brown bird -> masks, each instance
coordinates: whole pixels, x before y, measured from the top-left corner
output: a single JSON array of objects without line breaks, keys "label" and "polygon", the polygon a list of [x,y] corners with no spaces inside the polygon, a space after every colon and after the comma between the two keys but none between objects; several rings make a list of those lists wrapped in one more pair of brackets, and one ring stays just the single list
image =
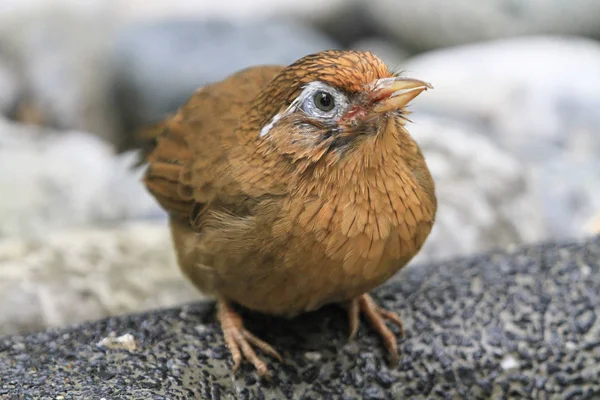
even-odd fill
[{"label": "brown bird", "polygon": [[237,371],[243,356],[252,363],[261,376],[269,376],[267,365],[255,354],[255,348],[280,360],[278,352],[246,329],[239,314],[232,308],[232,302],[262,313],[290,317],[333,303],[343,304],[348,310],[351,339],[356,334],[361,312],[382,337],[394,363],[398,360],[395,334],[386,326],[386,319],[402,328],[400,316],[377,306],[367,292],[385,282],[418,252],[431,230],[437,206],[433,182],[420,149],[405,129],[407,104],[430,85],[422,81],[402,77],[390,71],[379,58],[368,52],[326,51],[304,57],[289,66],[261,66],[243,70],[222,81],[200,88],[174,116],[158,124],[156,144],[147,157],[149,165],[143,182],[170,216],[170,225],[180,268],[201,291],[213,294],[218,298],[218,318]]}]

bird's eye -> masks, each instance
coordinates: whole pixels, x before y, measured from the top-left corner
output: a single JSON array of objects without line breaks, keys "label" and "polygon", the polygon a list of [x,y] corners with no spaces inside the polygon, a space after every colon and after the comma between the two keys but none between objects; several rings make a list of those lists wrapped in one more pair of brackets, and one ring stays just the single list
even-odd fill
[{"label": "bird's eye", "polygon": [[324,83],[316,81],[308,84],[304,87],[302,93],[292,102],[294,109],[301,109],[305,115],[321,122],[334,122],[347,107],[349,101],[343,93],[331,87]]},{"label": "bird's eye", "polygon": [[324,112],[328,112],[332,110],[335,106],[334,97],[330,94],[321,90],[316,92],[313,96],[313,100],[316,107],[320,110]]}]

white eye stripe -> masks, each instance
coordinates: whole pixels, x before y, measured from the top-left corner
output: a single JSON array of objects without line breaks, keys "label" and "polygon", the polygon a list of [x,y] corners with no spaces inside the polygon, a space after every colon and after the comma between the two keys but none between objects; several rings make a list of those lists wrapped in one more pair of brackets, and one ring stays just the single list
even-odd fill
[{"label": "white eye stripe", "polygon": [[[314,81],[305,85],[302,91],[283,112],[274,115],[270,122],[261,129],[259,137],[265,137],[280,119],[300,109],[309,116],[323,120],[328,120],[337,118],[348,107],[348,100],[343,93],[321,81]],[[323,91],[329,93],[334,98],[335,106],[331,111],[325,112],[320,110],[312,103],[314,94],[319,91]]]},{"label": "white eye stripe", "polygon": [[278,113],[273,117],[269,123],[262,128],[260,132],[259,137],[263,137],[267,135],[269,132],[274,126],[281,118],[284,114],[285,113]]}]

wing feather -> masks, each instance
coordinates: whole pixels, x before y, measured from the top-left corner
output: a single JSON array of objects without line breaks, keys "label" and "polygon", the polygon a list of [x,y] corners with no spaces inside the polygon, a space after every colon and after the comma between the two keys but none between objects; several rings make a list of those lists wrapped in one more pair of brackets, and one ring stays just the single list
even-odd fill
[{"label": "wing feather", "polygon": [[264,66],[251,68],[241,71],[218,83],[207,85],[200,89],[172,116],[152,128],[157,134],[155,148],[148,153],[147,160],[149,165],[144,178],[144,182],[150,192],[169,213],[189,219],[193,226],[200,227],[202,215],[206,213],[206,208],[213,204],[223,205],[240,194],[244,197],[240,186],[228,176],[228,150],[237,145],[236,128],[249,103],[267,83],[271,81],[283,68],[282,66]]}]

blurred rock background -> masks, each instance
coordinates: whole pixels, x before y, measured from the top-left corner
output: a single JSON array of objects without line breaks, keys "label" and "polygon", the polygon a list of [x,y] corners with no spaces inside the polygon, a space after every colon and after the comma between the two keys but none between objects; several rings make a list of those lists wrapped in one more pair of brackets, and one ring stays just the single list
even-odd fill
[{"label": "blurred rock background", "polygon": [[180,276],[171,251],[165,215],[139,182],[143,170],[134,170],[135,153],[117,154],[135,129],[173,112],[198,87],[252,64],[276,63],[287,64],[308,53],[330,48],[372,50],[393,68],[433,83],[435,89],[418,98],[412,106],[414,123],[408,128],[423,148],[437,183],[440,210],[434,231],[416,262],[428,261],[542,240],[576,238],[600,232],[600,2],[593,0],[553,1],[541,0],[446,1],[440,0],[306,0],[302,2],[223,0],[217,2],[196,0],[0,0],[0,334],[60,325],[108,315],[176,304],[200,297]]}]

